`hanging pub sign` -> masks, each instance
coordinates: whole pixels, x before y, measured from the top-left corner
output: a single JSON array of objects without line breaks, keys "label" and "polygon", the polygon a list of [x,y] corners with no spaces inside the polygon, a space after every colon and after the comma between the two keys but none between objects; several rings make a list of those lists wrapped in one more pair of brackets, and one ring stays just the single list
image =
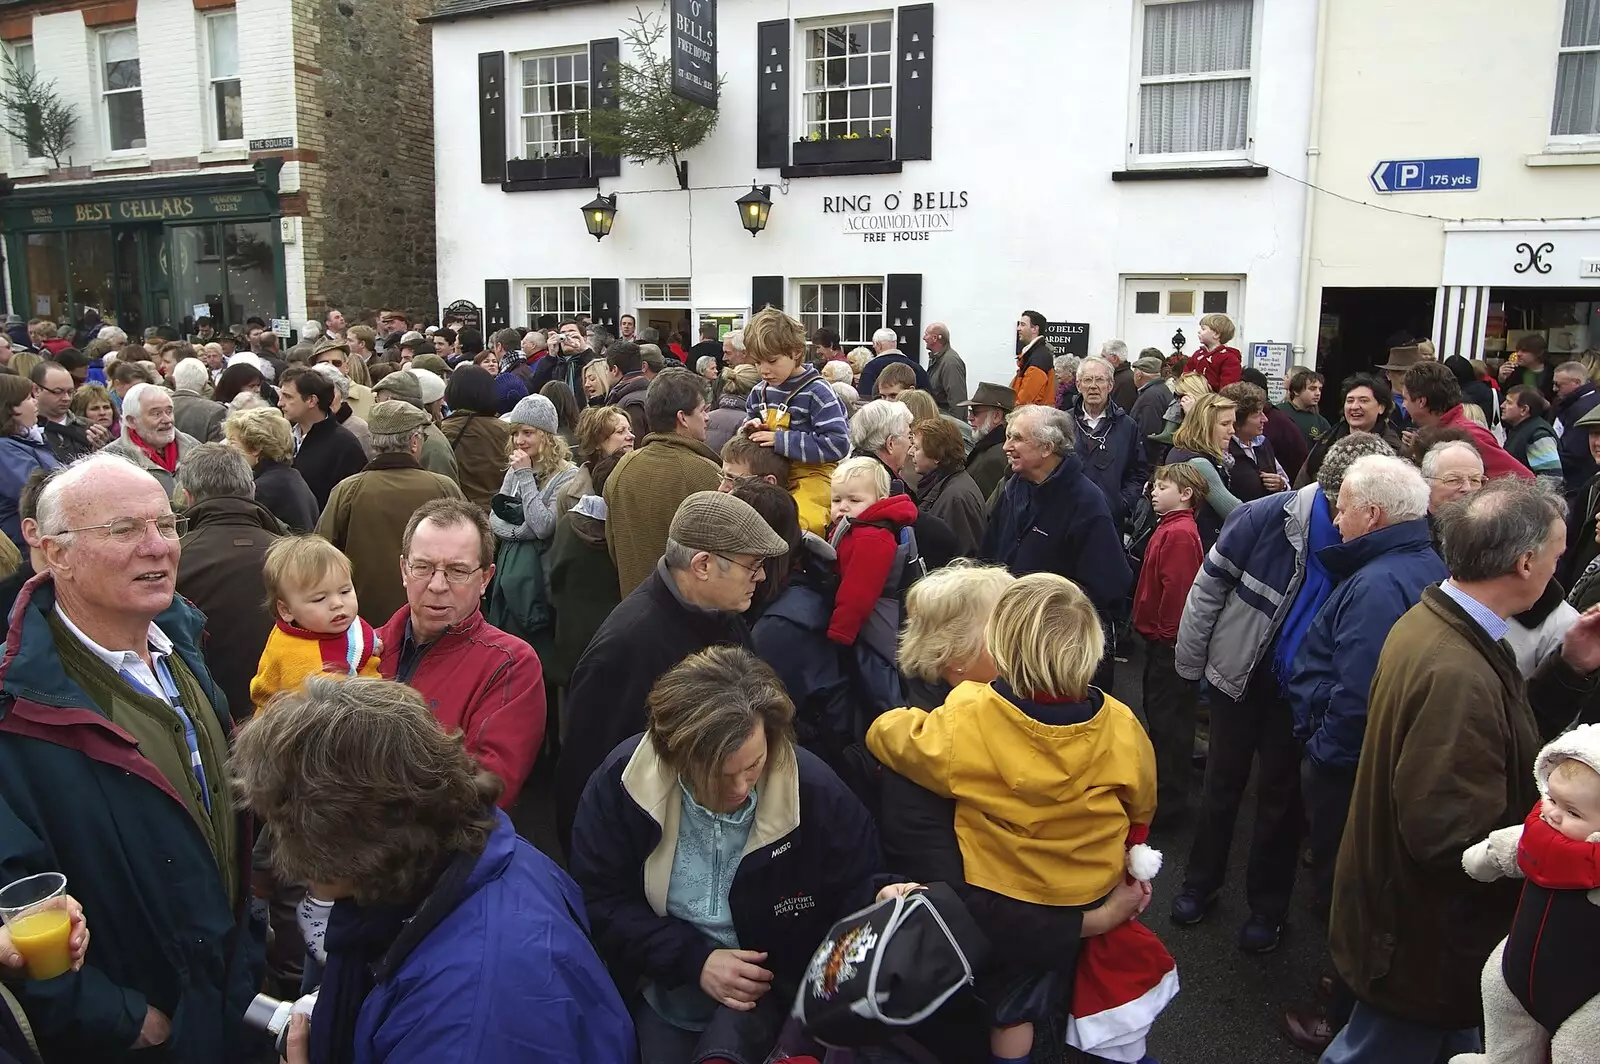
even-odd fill
[{"label": "hanging pub sign", "polygon": [[482,311],[477,305],[468,300],[457,300],[444,307],[440,322],[459,331],[462,328],[472,328],[482,334]]},{"label": "hanging pub sign", "polygon": [[1088,337],[1089,327],[1088,323],[1058,322],[1046,322],[1043,333],[1043,339],[1059,354],[1066,354],[1081,358],[1087,357],[1089,353]]},{"label": "hanging pub sign", "polygon": [[716,109],[718,83],[716,37],[716,0],[671,0],[671,35],[672,89],[675,95],[710,108]]}]

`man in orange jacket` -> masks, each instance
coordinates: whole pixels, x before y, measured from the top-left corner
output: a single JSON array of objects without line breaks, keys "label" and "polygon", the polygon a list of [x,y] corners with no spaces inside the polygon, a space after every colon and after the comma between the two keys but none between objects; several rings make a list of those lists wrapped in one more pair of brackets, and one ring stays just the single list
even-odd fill
[{"label": "man in orange jacket", "polygon": [[1032,404],[1053,406],[1055,398],[1054,352],[1041,336],[1047,320],[1037,311],[1028,310],[1020,315],[1017,325],[1018,340],[1022,347],[1017,356],[1017,371],[1011,385],[1017,406]]}]

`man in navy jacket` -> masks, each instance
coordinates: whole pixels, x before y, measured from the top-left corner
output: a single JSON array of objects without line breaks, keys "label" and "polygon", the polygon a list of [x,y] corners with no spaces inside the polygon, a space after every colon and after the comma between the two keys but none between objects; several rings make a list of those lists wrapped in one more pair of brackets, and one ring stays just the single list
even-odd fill
[{"label": "man in navy jacket", "polygon": [[1075,430],[1075,452],[1082,464],[1084,473],[1104,494],[1116,528],[1121,529],[1132,513],[1144,489],[1148,474],[1142,435],[1137,424],[1125,410],[1111,399],[1115,371],[1108,362],[1100,358],[1084,359],[1077,372],[1078,397],[1072,408]]}]

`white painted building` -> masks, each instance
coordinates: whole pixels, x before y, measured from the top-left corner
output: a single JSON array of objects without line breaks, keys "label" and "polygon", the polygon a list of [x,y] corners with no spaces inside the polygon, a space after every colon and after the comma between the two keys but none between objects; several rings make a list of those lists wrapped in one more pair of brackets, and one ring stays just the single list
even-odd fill
[{"label": "white painted building", "polygon": [[[1304,170],[1313,73],[1316,5],[1245,0],[989,0],[872,8],[841,0],[721,0],[716,27],[723,85],[720,122],[708,142],[688,154],[690,191],[681,191],[669,167],[590,159],[569,115],[603,95],[598,70],[637,5],[635,1],[443,0],[432,22],[440,298],[486,304],[486,323],[535,324],[541,316],[587,310],[600,322],[633,312],[641,325],[717,318],[726,328],[769,301],[854,343],[885,323],[899,329],[905,351],[919,350],[922,326],[945,321],[972,380],[1010,381],[1018,312],[1034,308],[1054,322],[1086,323],[1088,348],[1114,336],[1169,352],[1176,329],[1192,351],[1200,314],[1224,310],[1240,322],[1239,340],[1289,340],[1299,312]],[[754,183],[772,186],[768,228],[753,238],[742,229],[734,201]],[[600,242],[587,234],[578,209],[598,192],[618,194],[614,231]],[[642,5],[666,17],[667,3]]]},{"label": "white painted building", "polygon": [[[1499,0],[1442,0],[1397,4],[1382,0],[1344,0],[1326,5],[1312,181],[1328,192],[1313,196],[1305,278],[1309,295],[1295,338],[1314,350],[1330,378],[1383,361],[1389,344],[1404,336],[1431,337],[1444,356],[1493,357],[1511,349],[1523,331],[1540,331],[1558,353],[1600,344],[1595,312],[1600,306],[1600,5],[1588,0],[1543,0],[1511,5]],[[1464,167],[1430,160],[1476,160],[1478,181],[1471,191],[1430,190]],[[1401,171],[1385,162],[1424,164]]]},{"label": "white painted building", "polygon": [[[0,36],[11,64],[52,83],[58,97],[78,112],[71,142],[58,158],[0,133],[0,167],[9,179],[0,201],[9,282],[7,308],[23,317],[77,323],[90,307],[135,334],[149,325],[170,325],[187,334],[203,310],[222,325],[241,325],[248,316],[292,318],[295,326],[334,303],[353,316],[379,303],[349,281],[350,244],[387,260],[358,264],[361,272],[385,274],[385,306],[432,308],[432,173],[413,164],[405,181],[381,182],[374,173],[375,156],[388,145],[387,160],[401,168],[409,151],[424,159],[432,155],[425,86],[418,85],[414,126],[403,123],[408,104],[391,91],[391,64],[413,60],[423,35],[414,18],[425,10],[422,0],[400,0],[349,13],[344,24],[329,24],[312,0],[6,0],[0,3]],[[389,248],[390,232],[365,232],[355,204],[364,199],[383,206],[414,201],[425,261]],[[362,140],[370,135],[374,151],[363,159]],[[364,64],[382,75],[367,83]]]}]

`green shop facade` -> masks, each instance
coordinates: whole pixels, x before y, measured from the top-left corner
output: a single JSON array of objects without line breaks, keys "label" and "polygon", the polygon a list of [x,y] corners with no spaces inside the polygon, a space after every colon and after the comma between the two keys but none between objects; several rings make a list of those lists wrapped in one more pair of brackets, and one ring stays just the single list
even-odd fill
[{"label": "green shop facade", "polygon": [[197,310],[203,306],[218,327],[241,324],[249,317],[285,317],[287,301],[283,250],[280,238],[279,176],[282,158],[259,159],[250,170],[192,176],[66,185],[13,186],[0,205],[10,276],[12,306],[24,320],[38,317],[76,326],[91,307],[137,340],[147,326],[170,324],[183,336],[192,333]]}]

